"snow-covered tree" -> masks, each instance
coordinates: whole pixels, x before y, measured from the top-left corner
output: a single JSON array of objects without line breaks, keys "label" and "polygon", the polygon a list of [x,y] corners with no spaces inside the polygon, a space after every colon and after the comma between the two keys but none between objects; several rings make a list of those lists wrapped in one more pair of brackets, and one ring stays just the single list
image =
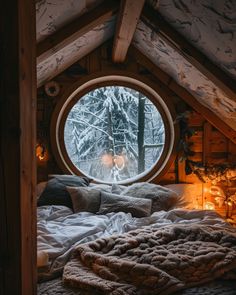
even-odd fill
[{"label": "snow-covered tree", "polygon": [[121,86],[108,86],[95,89],[82,97],[73,107],[69,113],[66,121],[64,135],[67,152],[73,163],[76,167],[86,174],[98,179],[109,182],[115,182],[134,177],[152,166],[160,156],[163,148],[164,139],[165,135],[163,122],[160,114],[153,103],[149,100],[141,93],[133,89]]}]

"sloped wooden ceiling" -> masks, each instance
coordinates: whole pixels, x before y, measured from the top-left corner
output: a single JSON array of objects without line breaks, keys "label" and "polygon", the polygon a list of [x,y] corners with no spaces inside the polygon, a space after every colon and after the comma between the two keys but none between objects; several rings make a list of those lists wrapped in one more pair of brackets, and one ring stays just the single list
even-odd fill
[{"label": "sloped wooden ceiling", "polygon": [[60,29],[80,16],[91,10],[96,7],[104,1],[102,0],[65,0],[67,1],[61,0],[38,0],[36,3],[36,11],[37,33],[36,37],[38,42],[40,42]]},{"label": "sloped wooden ceiling", "polygon": [[118,3],[111,1],[105,1],[104,5],[100,4],[102,1],[91,0],[77,1],[73,0],[67,1],[56,0],[52,1],[39,1],[36,6],[37,22],[37,40],[38,44],[37,49],[37,72],[38,86],[40,86],[57,75],[77,61],[92,51],[110,38],[114,34],[115,18],[113,15],[118,9]]},{"label": "sloped wooden ceiling", "polygon": [[[132,39],[132,43],[153,65],[157,67],[157,71],[164,71],[178,86],[184,88],[187,94],[185,99],[188,103],[188,97],[193,98],[194,103],[199,106],[203,105],[206,115],[211,113],[213,124],[229,137],[235,137],[232,141],[236,141],[236,24],[235,20],[236,14],[236,0],[200,0],[196,1],[180,0],[146,0],[146,2]],[[37,70],[39,87],[48,81],[115,35],[115,27],[119,6],[132,4],[136,0],[106,0],[85,0],[81,1],[71,0],[66,1],[60,0],[41,0],[36,3],[37,24],[38,60]],[[66,42],[59,41],[61,37],[65,37]],[[118,40],[115,37],[114,44]],[[122,19],[119,14],[118,19]]]},{"label": "sloped wooden ceiling", "polygon": [[148,4],[155,10],[159,12],[168,23],[178,32],[179,32],[189,40],[194,46],[202,51],[206,56],[217,64],[228,74],[235,79],[236,77],[236,38],[235,34],[236,30],[236,0],[199,0],[195,1],[173,0],[147,0]]},{"label": "sloped wooden ceiling", "polygon": [[236,122],[232,121],[232,118],[236,118],[236,102],[232,100],[228,97],[214,84],[192,65],[166,42],[142,22],[139,22],[133,41],[134,45],[143,53],[149,57],[151,61],[171,76],[179,84],[185,88],[196,97],[198,101],[208,107],[219,116],[224,117],[226,123],[228,123],[232,128],[236,130]]}]

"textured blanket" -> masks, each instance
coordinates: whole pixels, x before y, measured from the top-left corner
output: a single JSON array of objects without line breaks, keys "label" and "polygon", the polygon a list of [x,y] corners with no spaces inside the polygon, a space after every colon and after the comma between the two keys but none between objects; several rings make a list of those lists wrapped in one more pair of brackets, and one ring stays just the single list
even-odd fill
[{"label": "textured blanket", "polygon": [[156,229],[153,227],[144,227],[125,234],[97,240],[77,247],[75,251],[74,256],[67,264],[64,269],[63,279],[65,283],[71,286],[93,291],[98,293],[115,295],[122,294],[171,294],[178,290],[204,283],[223,276],[227,276],[227,278],[236,278],[236,234],[234,230],[227,229],[223,229],[219,227],[199,225],[190,225],[187,227],[183,225],[171,225],[162,229]]}]

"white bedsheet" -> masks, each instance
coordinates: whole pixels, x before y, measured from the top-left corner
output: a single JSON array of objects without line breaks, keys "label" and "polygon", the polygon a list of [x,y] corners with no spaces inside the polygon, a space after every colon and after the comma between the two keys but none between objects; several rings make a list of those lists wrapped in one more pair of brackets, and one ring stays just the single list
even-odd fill
[{"label": "white bedsheet", "polygon": [[74,247],[79,244],[88,242],[97,238],[110,236],[114,234],[123,233],[139,227],[149,225],[157,227],[162,227],[174,223],[201,223],[226,227],[230,226],[216,213],[212,211],[194,210],[175,209],[167,212],[163,211],[153,213],[150,217],[138,218],[134,218],[129,214],[121,212],[117,213],[111,213],[104,215],[98,215],[86,212],[78,213],[74,214],[69,208],[62,206],[43,206],[38,208],[38,236],[37,240],[38,248],[38,256],[44,257],[44,263],[40,264],[48,263],[48,267],[46,272],[41,272],[40,279],[46,278],[46,279],[54,277],[61,272],[66,262],[67,262]]}]

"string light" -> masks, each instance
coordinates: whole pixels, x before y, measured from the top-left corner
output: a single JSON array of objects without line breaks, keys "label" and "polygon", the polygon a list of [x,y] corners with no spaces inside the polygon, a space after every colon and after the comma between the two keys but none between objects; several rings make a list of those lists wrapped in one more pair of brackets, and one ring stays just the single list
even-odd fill
[{"label": "string light", "polygon": [[204,208],[208,210],[215,210],[215,204],[211,202],[207,202],[204,204]]}]

